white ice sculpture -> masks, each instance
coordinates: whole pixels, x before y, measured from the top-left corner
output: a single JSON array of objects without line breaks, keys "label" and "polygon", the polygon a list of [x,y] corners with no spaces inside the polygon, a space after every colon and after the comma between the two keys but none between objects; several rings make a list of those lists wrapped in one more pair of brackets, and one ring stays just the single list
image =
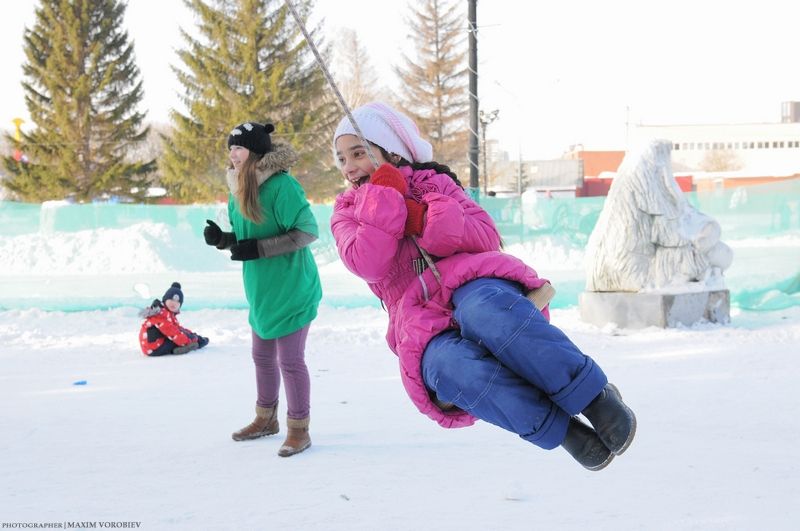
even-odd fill
[{"label": "white ice sculpture", "polygon": [[700,288],[720,289],[725,287],[721,272],[731,264],[733,255],[730,248],[720,240],[721,228],[714,219],[702,213],[688,203],[672,174],[670,157],[671,142],[662,140],[653,140],[637,150],[626,155],[613,181],[603,209],[589,240],[587,250],[587,291],[602,292],[634,292],[663,289]]}]

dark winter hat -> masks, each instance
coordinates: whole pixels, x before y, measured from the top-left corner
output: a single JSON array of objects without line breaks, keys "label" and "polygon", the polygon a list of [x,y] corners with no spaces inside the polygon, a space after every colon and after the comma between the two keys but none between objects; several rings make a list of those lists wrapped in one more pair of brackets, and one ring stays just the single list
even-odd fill
[{"label": "dark winter hat", "polygon": [[184,299],[183,293],[181,290],[181,285],[177,282],[173,282],[171,286],[165,293],[162,298],[162,303],[169,299],[177,300],[182,306]]},{"label": "dark winter hat", "polygon": [[259,155],[263,155],[271,151],[271,140],[269,136],[275,129],[273,123],[261,124],[254,122],[246,122],[236,126],[230,133],[227,143],[229,148],[234,145],[243,147]]}]

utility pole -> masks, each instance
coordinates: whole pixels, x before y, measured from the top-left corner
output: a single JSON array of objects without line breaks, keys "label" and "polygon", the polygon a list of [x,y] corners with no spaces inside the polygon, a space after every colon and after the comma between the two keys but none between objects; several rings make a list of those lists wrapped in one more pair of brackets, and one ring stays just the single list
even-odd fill
[{"label": "utility pole", "polygon": [[469,152],[470,170],[469,193],[472,198],[477,200],[479,195],[479,173],[478,169],[479,157],[478,132],[478,95],[477,72],[477,0],[468,0],[468,25],[469,85],[469,106],[470,124]]},{"label": "utility pole", "polygon": [[487,150],[486,149],[486,130],[488,125],[492,123],[497,119],[499,111],[497,109],[485,114],[482,110],[479,113],[481,127],[483,158],[482,156],[483,164],[483,173],[484,195],[488,194]]}]

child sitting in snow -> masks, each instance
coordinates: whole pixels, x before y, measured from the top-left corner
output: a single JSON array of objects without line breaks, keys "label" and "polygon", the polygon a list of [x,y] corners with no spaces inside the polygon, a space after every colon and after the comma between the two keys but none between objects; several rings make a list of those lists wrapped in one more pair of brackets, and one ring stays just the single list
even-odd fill
[{"label": "child sitting in snow", "polygon": [[158,356],[170,354],[184,354],[188,352],[205,346],[209,340],[181,326],[177,319],[177,315],[180,311],[184,299],[179,282],[173,282],[160,301],[156,299],[149,307],[143,309],[140,314],[145,320],[141,327],[139,336],[142,352],[148,356]]}]

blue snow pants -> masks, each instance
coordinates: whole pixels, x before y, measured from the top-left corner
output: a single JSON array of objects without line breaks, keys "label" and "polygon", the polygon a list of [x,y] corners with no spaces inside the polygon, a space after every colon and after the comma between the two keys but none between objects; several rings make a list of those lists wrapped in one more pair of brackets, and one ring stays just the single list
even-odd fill
[{"label": "blue snow pants", "polygon": [[422,373],[426,385],[440,401],[452,403],[476,417],[515,433],[524,439],[544,449],[554,449],[564,441],[570,416],[577,415],[599,394],[607,382],[606,375],[592,359],[581,352],[560,329],[548,323],[543,315],[523,293],[521,285],[511,281],[494,278],[480,278],[467,283],[456,290],[453,295],[454,317],[461,330],[448,330],[434,337],[427,345],[422,358]]}]

